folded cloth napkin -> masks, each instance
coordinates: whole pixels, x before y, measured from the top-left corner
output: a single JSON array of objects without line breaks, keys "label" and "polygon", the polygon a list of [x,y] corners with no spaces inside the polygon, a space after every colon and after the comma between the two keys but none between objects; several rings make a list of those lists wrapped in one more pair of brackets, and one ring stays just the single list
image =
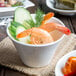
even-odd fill
[{"label": "folded cloth napkin", "polygon": [[71,51],[72,51],[76,44],[76,38],[75,34],[71,34],[70,36],[65,36],[64,38],[59,44],[54,55],[52,60],[50,64],[44,67],[40,68],[32,68],[28,67],[21,62],[23,61],[21,61],[16,49],[13,44],[12,42],[8,37],[4,39],[4,40],[0,42],[0,65],[2,65],[6,67],[9,67],[10,68],[18,71],[29,75],[32,76],[32,75],[37,76],[54,76],[54,72],[55,66],[57,62],[62,56]]}]

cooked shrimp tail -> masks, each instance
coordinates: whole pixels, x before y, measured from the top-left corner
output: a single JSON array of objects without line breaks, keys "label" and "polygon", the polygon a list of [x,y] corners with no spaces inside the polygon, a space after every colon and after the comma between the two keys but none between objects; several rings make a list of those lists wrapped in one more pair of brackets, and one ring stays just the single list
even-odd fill
[{"label": "cooked shrimp tail", "polygon": [[54,41],[51,35],[46,31],[42,29],[38,28],[33,28],[31,36],[31,40],[32,44],[43,44],[50,43]]},{"label": "cooked shrimp tail", "polygon": [[2,3],[6,2],[4,0],[0,0],[1,4]]},{"label": "cooked shrimp tail", "polygon": [[44,44],[49,43],[54,41],[51,35],[46,31],[42,29],[38,28],[31,28],[33,29],[26,30],[17,35],[16,38],[22,38],[27,36],[30,35],[31,43],[32,44]]},{"label": "cooked shrimp tail", "polygon": [[42,24],[45,24],[50,18],[54,16],[54,13],[52,12],[47,13],[44,17],[43,22],[42,20]]},{"label": "cooked shrimp tail", "polygon": [[40,28],[41,28],[49,32],[56,30],[57,30],[67,35],[70,35],[71,33],[71,31],[66,27],[59,25],[61,24],[55,23],[47,23],[45,24],[40,26]]},{"label": "cooked shrimp tail", "polygon": [[70,35],[71,33],[71,32],[67,27],[57,26],[56,29],[61,32],[67,35]]},{"label": "cooked shrimp tail", "polygon": [[26,30],[20,33],[15,37],[17,38],[22,38],[27,36],[31,34],[31,29],[27,29],[29,30]]}]

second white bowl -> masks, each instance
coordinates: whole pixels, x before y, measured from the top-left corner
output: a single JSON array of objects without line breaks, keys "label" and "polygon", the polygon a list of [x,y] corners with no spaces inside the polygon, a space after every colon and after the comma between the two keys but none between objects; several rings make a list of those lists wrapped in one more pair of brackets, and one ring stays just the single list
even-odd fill
[{"label": "second white bowl", "polygon": [[54,0],[46,0],[46,5],[51,9],[63,15],[72,15],[76,14],[76,10],[63,10],[54,8]]},{"label": "second white bowl", "polygon": [[55,69],[55,76],[64,76],[61,70],[62,68],[63,66],[64,68],[65,64],[67,61],[69,57],[74,57],[72,56],[76,57],[76,50],[75,50],[71,52],[62,57],[58,62]]}]

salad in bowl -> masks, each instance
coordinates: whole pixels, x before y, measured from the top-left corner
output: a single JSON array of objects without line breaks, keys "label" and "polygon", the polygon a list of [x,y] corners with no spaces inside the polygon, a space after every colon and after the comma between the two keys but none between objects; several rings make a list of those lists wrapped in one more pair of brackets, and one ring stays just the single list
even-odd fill
[{"label": "salad in bowl", "polygon": [[53,12],[50,12],[44,15],[44,13],[39,9],[37,10],[35,14],[30,14],[30,12],[24,8],[20,7],[16,9],[15,12],[14,18],[9,24],[7,28],[7,33],[10,38],[13,42],[15,46],[18,51],[21,58],[21,59],[25,65],[27,65],[31,67],[40,67],[45,66],[49,64],[51,60],[57,46],[59,42],[63,39],[65,33],[65,35],[70,35],[71,33],[71,31],[66,27],[64,25],[60,20],[54,17],[53,18],[54,14]]},{"label": "salad in bowl", "polygon": [[0,0],[0,12],[4,12],[13,11],[18,7],[22,7],[26,8],[30,7],[35,6],[35,4],[29,0]]},{"label": "salad in bowl", "polygon": [[22,6],[23,4],[23,3],[19,1],[15,0],[0,0],[0,7],[9,7]]},{"label": "salad in bowl", "polygon": [[68,35],[71,33],[69,29],[66,27],[60,25],[60,24],[52,22],[47,22],[50,18],[54,16],[54,13],[49,13],[44,16],[43,12],[42,12],[38,9],[36,13],[35,20],[33,20],[30,13],[28,12],[30,11],[28,11],[23,8],[17,8],[15,12],[15,16],[13,22],[12,20],[11,24],[9,28],[9,31],[12,37],[18,41],[23,41],[22,38],[26,38],[25,39],[24,43],[33,44],[45,44],[49,43],[54,42],[54,40],[50,33],[55,30],[61,31],[60,32],[65,34]]}]

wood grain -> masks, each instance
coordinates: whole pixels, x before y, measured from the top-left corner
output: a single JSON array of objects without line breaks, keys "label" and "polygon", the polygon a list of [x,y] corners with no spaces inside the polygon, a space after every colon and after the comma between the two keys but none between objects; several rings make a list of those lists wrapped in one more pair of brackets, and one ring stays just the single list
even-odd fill
[{"label": "wood grain", "polygon": [[55,16],[61,20],[65,25],[67,27],[70,29],[72,33],[75,33],[74,29],[73,29],[71,20],[70,16],[66,16],[57,14]]},{"label": "wood grain", "polygon": [[[72,29],[70,30],[74,33],[76,33],[76,15],[74,16],[69,17],[71,16],[64,16],[57,13],[56,12],[55,17],[56,17],[63,21],[64,24],[70,29]],[[35,7],[28,8],[28,9],[31,13],[35,13],[36,9],[40,7],[45,13],[52,11],[53,10],[51,10],[46,6],[45,1],[46,0],[30,0],[35,3]],[[1,66],[0,67],[0,76],[27,76],[29,75],[25,75],[16,71],[6,68],[5,68]],[[0,27],[0,41],[7,36],[6,31],[5,32],[6,28],[4,27]],[[76,48],[75,47],[75,49],[76,49]]]},{"label": "wood grain", "polygon": [[74,30],[75,34],[76,32],[76,15],[74,16],[72,16],[71,19],[72,26]]},{"label": "wood grain", "polygon": [[37,9],[38,5],[38,1],[36,0],[30,0],[36,5],[34,7],[30,7],[26,9],[30,11],[30,13],[35,13],[35,12]]},{"label": "wood grain", "polygon": [[24,74],[23,74],[19,72],[6,68],[5,75],[6,76],[29,76]]},{"label": "wood grain", "polygon": [[0,66],[0,76],[5,76],[5,70],[3,66]]}]

